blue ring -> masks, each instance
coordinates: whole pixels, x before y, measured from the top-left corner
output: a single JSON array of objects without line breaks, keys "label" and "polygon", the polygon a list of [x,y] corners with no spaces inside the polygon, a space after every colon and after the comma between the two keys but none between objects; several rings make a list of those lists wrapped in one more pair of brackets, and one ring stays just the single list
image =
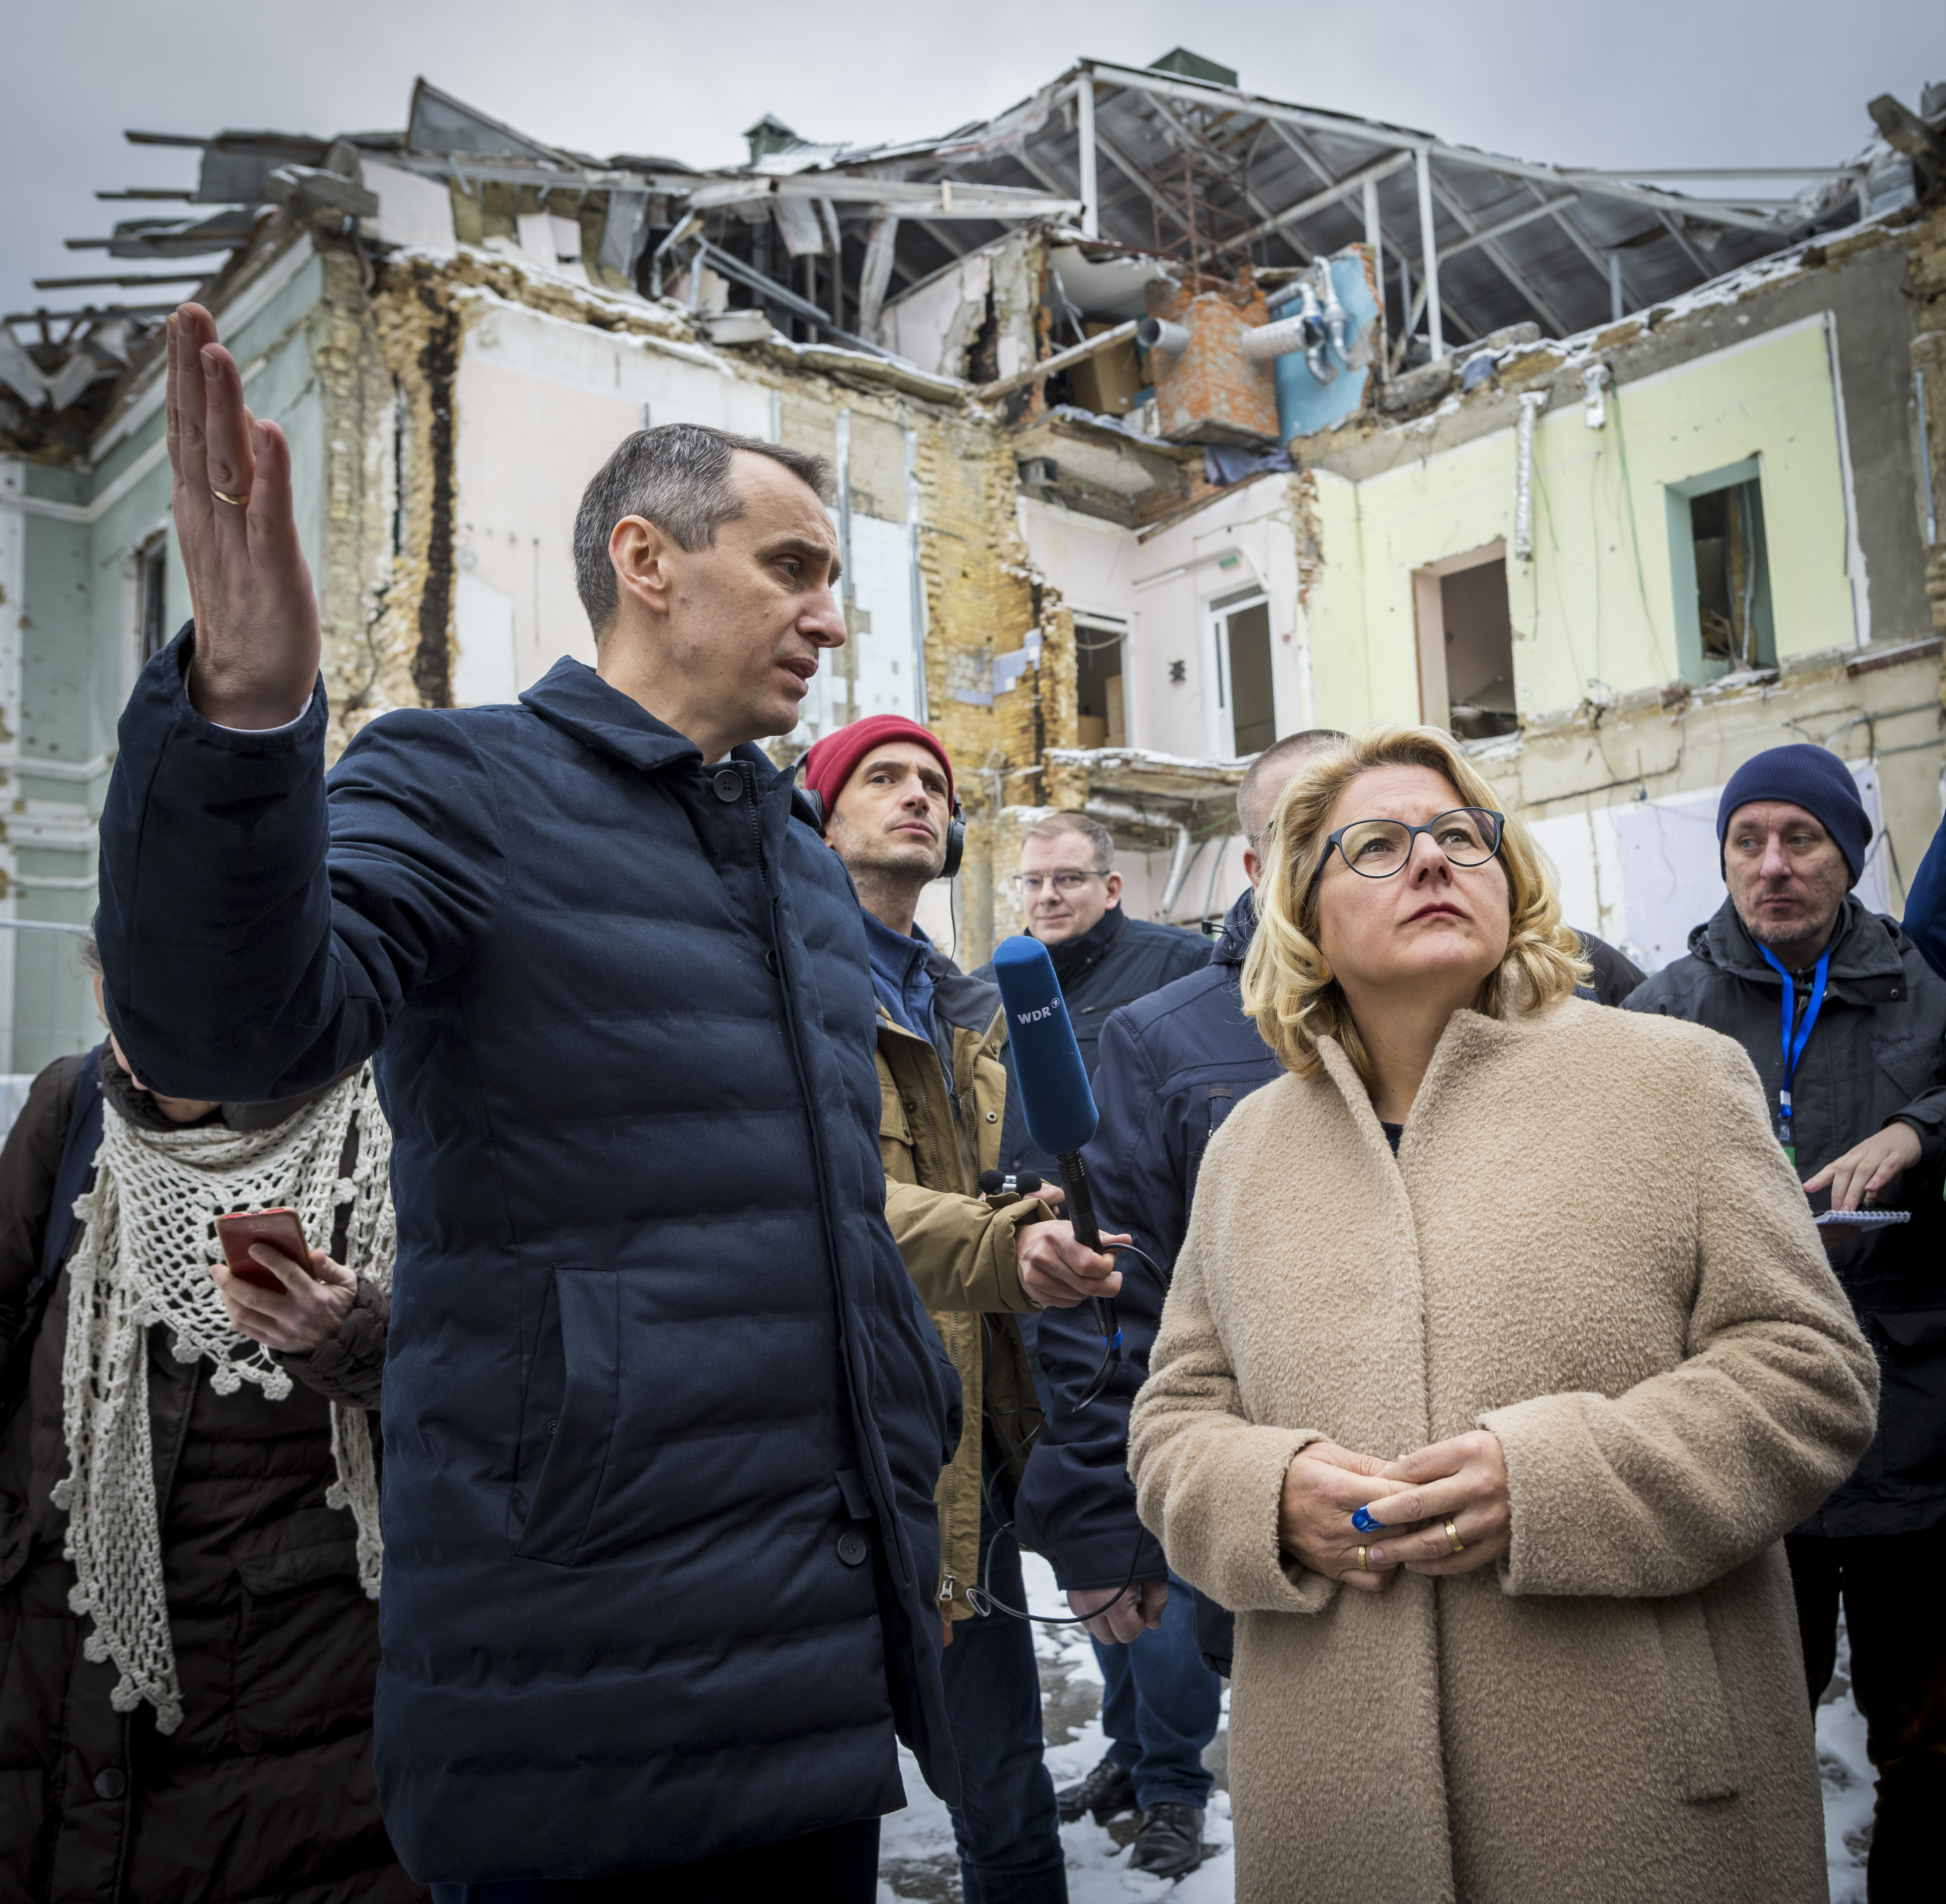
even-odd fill
[{"label": "blue ring", "polygon": [[1369,1504],[1358,1508],[1351,1516],[1354,1529],[1362,1533],[1370,1533],[1379,1531],[1383,1525],[1370,1513]]}]

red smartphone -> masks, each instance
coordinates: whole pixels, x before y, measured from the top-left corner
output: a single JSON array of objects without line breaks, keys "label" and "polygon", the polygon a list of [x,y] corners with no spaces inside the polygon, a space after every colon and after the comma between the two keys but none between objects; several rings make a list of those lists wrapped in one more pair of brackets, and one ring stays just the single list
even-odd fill
[{"label": "red smartphone", "polygon": [[310,1253],[298,1216],[289,1208],[275,1208],[260,1211],[218,1216],[214,1221],[227,1266],[239,1279],[262,1288],[278,1291],[286,1287],[273,1271],[258,1263],[248,1253],[253,1243],[263,1242],[271,1245],[309,1273]]}]

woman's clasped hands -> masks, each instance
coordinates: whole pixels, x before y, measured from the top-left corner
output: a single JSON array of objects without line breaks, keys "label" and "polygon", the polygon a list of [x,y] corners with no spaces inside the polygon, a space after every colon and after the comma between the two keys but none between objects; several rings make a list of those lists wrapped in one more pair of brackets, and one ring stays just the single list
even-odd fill
[{"label": "woman's clasped hands", "polygon": [[1478,1430],[1387,1462],[1327,1442],[1311,1443],[1294,1456],[1286,1473],[1278,1514],[1280,1547],[1305,1567],[1364,1592],[1380,1593],[1399,1569],[1434,1576],[1461,1573],[1492,1563],[1508,1552],[1510,1520],[1505,1458],[1496,1436]]}]

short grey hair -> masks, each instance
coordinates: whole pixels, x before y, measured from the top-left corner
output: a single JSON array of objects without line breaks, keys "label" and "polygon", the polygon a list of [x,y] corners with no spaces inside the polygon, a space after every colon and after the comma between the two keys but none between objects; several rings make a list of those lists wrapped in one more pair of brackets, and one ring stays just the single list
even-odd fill
[{"label": "short grey hair", "polygon": [[1109,830],[1098,821],[1080,811],[1064,809],[1049,814],[1024,828],[1021,838],[1052,839],[1064,835],[1078,836],[1091,842],[1094,871],[1104,875],[1114,868],[1115,846]]},{"label": "short grey hair", "polygon": [[1239,821],[1248,843],[1254,850],[1275,815],[1265,797],[1265,786],[1273,768],[1287,762],[1293,769],[1305,758],[1348,743],[1348,737],[1339,730],[1304,730],[1277,740],[1257,756],[1237,788],[1237,804]]},{"label": "short grey hair", "polygon": [[627,437],[588,485],[577,512],[573,545],[578,592],[598,640],[607,633],[619,608],[619,595],[608,546],[616,525],[629,516],[641,517],[663,530],[684,551],[713,546],[718,527],[743,515],[745,505],[731,477],[733,458],[739,451],[768,456],[792,472],[824,502],[830,490],[830,465],[820,456],[700,425],[675,423],[638,431]]}]

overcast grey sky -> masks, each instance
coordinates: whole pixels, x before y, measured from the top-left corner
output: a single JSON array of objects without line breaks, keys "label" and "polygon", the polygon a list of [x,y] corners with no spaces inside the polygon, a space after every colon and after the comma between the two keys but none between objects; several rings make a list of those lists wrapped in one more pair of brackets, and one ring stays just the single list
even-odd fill
[{"label": "overcast grey sky", "polygon": [[[212,0],[96,0],[88,7],[9,0],[5,65],[0,82],[0,309],[32,308],[33,277],[105,269],[103,253],[65,252],[63,238],[106,233],[113,218],[141,208],[96,204],[96,189],[194,184],[194,153],[125,146],[123,128],[202,133],[264,127],[317,134],[401,126],[416,74],[540,138],[595,153],[656,152],[709,165],[741,157],[740,130],[768,110],[812,139],[864,141],[935,134],[1005,109],[1081,55],[1142,64],[1180,43],[1237,69],[1247,89],[1431,129],[1447,138],[1550,162],[1646,167],[1837,162],[1871,135],[1864,102],[1888,89],[1914,106],[1924,81],[1946,79],[1946,5],[1937,0],[1632,0],[1623,8],[1564,0],[1503,0],[1489,9],[1413,0],[1376,5],[1208,0],[1191,8],[1143,0],[992,0],[939,9],[876,0],[642,5],[611,0],[314,0],[303,7]],[[72,293],[45,295],[57,308],[82,301]]]}]

